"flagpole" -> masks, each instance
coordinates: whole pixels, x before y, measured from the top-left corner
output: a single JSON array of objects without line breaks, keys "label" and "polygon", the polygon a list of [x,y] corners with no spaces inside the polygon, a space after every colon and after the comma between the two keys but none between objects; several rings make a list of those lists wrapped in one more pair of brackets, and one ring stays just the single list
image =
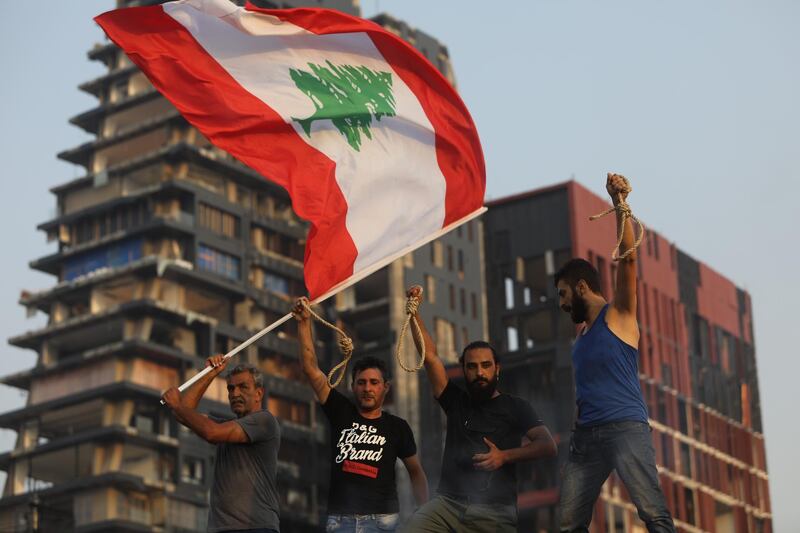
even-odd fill
[{"label": "flagpole", "polygon": [[[339,292],[353,285],[405,255],[430,242],[446,234],[457,227],[481,215],[488,210],[485,206],[477,210],[414,243],[362,270],[338,284],[322,295],[313,300],[311,304],[319,304]],[[224,355],[224,359],[229,359],[293,317],[289,313],[266,327]],[[207,366],[179,387],[179,391],[183,392],[211,371],[213,367]],[[160,404],[166,403],[162,399]]]}]

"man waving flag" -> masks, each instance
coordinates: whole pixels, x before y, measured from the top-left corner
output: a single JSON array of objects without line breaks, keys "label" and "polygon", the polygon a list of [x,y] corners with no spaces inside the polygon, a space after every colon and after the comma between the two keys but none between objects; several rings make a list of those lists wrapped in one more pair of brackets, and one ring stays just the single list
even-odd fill
[{"label": "man waving flag", "polygon": [[401,253],[436,237],[442,230],[481,212],[485,187],[485,170],[478,136],[467,109],[448,81],[420,54],[400,38],[372,22],[326,9],[265,10],[248,4],[244,9],[225,0],[186,0],[159,5],[116,10],[95,18],[102,28],[188,120],[212,142],[289,192],[296,213],[311,223],[305,258],[305,281],[312,300],[360,274],[381,267]]}]

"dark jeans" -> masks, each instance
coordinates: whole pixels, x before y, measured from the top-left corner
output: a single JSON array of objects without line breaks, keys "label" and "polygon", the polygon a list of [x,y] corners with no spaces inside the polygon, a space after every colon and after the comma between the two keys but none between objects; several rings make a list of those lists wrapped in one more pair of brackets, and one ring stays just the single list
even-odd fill
[{"label": "dark jeans", "polygon": [[590,428],[576,428],[570,440],[569,457],[562,474],[561,500],[559,504],[561,532],[587,532],[591,520],[593,507],[599,495],[602,486],[611,472],[615,470],[627,489],[640,517],[650,533],[675,533],[675,528],[660,487],[655,462],[655,456],[649,426],[641,422],[627,421],[610,423]]}]

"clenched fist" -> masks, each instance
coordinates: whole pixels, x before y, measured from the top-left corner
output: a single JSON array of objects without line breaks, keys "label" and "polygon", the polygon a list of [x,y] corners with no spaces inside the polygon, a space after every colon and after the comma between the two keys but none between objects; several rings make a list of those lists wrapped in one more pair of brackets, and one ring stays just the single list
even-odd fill
[{"label": "clenched fist", "polygon": [[615,204],[619,201],[625,201],[628,195],[631,191],[631,187],[629,182],[623,175],[612,173],[608,173],[606,187],[608,193]]}]

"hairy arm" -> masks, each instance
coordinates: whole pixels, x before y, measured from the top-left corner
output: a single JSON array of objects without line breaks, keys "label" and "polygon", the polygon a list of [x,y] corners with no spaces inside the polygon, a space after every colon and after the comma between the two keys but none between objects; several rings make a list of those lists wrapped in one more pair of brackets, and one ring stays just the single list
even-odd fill
[{"label": "hairy arm", "polygon": [[223,355],[215,355],[206,360],[206,366],[213,369],[201,378],[181,394],[181,398],[182,404],[192,409],[196,409],[201,399],[212,382],[227,366],[229,359],[225,359]]},{"label": "hairy arm", "polygon": [[[425,366],[429,381],[430,381],[434,397],[438,399],[448,384],[448,379],[444,365],[438,356],[435,344],[426,327],[424,322],[417,311],[414,317],[419,325],[422,334],[421,338],[419,333],[412,323],[410,327],[416,348],[421,354],[424,345],[425,351]],[[422,303],[422,288],[418,286],[413,286],[407,292],[407,296],[417,296]]]},{"label": "hairy arm", "polygon": [[314,347],[311,320],[311,317],[307,307],[309,304],[307,298],[300,298],[296,303],[292,310],[292,314],[298,322],[298,337],[300,344],[300,353],[303,371],[307,378],[313,390],[318,401],[323,404],[327,401],[331,388],[328,383],[327,376],[323,373],[319,367]]},{"label": "hairy arm", "polygon": [[195,409],[185,406],[181,406],[173,410],[177,420],[207,442],[214,444],[223,443],[248,443],[249,439],[247,435],[240,425],[234,421],[229,421],[221,423],[214,422],[206,416],[197,412]]},{"label": "hairy arm", "polygon": [[420,506],[427,502],[429,497],[428,480],[417,455],[413,455],[402,460],[408,472],[416,504]]}]

